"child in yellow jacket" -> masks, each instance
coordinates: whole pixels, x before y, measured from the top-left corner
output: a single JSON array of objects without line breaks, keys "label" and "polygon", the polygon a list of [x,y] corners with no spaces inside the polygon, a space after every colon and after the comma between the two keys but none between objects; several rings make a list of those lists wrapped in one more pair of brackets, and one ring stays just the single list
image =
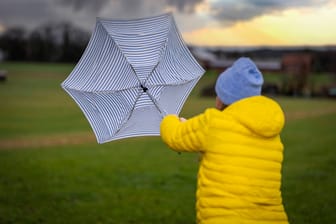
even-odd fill
[{"label": "child in yellow jacket", "polygon": [[264,77],[250,58],[240,58],[229,68],[218,77],[215,87],[216,95],[216,108],[208,109],[203,113],[188,120],[181,119],[176,115],[167,115],[161,122],[161,136],[164,142],[175,151],[184,152],[202,152],[202,157],[198,173],[197,189],[196,198],[197,223],[206,224],[233,224],[237,223],[256,224],[276,223],[283,224],[289,223],[282,203],[281,188],[281,173],[283,157],[283,145],[280,138],[280,133],[284,125],[284,114],[279,105],[271,99],[260,95]]}]

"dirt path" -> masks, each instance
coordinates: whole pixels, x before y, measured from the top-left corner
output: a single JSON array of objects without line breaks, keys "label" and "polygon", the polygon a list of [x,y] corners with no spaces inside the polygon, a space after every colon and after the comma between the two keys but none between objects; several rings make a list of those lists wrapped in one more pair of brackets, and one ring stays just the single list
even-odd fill
[{"label": "dirt path", "polygon": [[[16,149],[39,148],[55,147],[59,146],[72,145],[76,145],[90,143],[96,143],[96,139],[92,132],[86,132],[84,133],[62,134],[45,135],[15,139],[6,139],[0,140],[0,150]],[[336,113],[336,108],[323,108],[323,110],[303,111],[296,112],[290,113],[286,113],[286,120],[291,121],[309,118],[317,117],[329,114]]]},{"label": "dirt path", "polygon": [[92,143],[96,142],[96,140],[93,134],[94,133],[76,133],[72,134],[62,134],[64,135],[59,134],[47,135],[35,136],[30,138],[14,139],[10,139],[0,140],[0,150],[11,149],[15,149],[38,148],[42,148],[58,146],[67,145],[76,145],[88,143]]},{"label": "dirt path", "polygon": [[298,111],[289,113],[285,113],[286,119],[286,121],[291,121],[304,119],[309,118],[317,117],[330,114],[336,113],[336,107],[331,107],[333,108],[321,108],[321,110],[317,109],[316,110],[304,111]]}]

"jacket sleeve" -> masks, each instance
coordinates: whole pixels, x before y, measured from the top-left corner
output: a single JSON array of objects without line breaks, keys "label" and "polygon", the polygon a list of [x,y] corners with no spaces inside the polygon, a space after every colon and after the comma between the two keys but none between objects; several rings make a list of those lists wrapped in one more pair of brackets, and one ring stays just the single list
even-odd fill
[{"label": "jacket sleeve", "polygon": [[200,152],[204,151],[204,147],[205,139],[207,128],[207,117],[208,117],[206,113],[194,117],[186,121],[182,122],[178,119],[180,118],[175,115],[168,115],[162,120],[160,128],[161,136],[162,140],[171,148],[176,151],[195,152]]}]

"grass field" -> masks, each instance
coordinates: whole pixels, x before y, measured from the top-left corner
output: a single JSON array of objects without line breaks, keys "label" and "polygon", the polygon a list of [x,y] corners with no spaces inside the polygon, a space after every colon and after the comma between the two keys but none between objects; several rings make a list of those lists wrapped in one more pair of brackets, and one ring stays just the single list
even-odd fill
[{"label": "grass field", "polygon": [[[79,109],[69,96],[60,88],[60,84],[72,69],[74,65],[62,64],[40,64],[2,63],[0,67],[9,71],[7,83],[0,83],[0,223],[119,223],[153,223],[186,224],[195,222],[195,213],[194,209],[198,155],[192,154],[178,154],[171,151],[162,143],[159,137],[138,138],[126,139],[100,145],[97,144],[88,123]],[[336,177],[336,155],[335,151],[336,115],[336,101],[324,99],[275,98],[283,107],[287,121],[282,137],[285,147],[285,155],[283,171],[283,199],[290,222],[295,224],[320,223],[336,223]],[[212,99],[198,97],[200,88],[214,81],[215,74],[204,76],[187,101],[181,115],[187,117],[197,114],[214,103]]]}]

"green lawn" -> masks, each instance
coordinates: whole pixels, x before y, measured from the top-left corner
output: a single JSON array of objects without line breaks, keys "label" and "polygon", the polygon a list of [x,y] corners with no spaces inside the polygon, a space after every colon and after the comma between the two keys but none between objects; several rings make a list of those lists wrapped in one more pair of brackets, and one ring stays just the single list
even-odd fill
[{"label": "green lawn", "polygon": [[[96,143],[92,132],[83,114],[69,96],[60,88],[60,84],[72,70],[73,65],[63,64],[58,65],[48,64],[2,63],[0,68],[9,70],[8,81],[0,84],[0,99],[2,103],[0,114],[0,188],[0,223],[118,223],[153,223],[186,224],[195,222],[195,213],[194,209],[198,155],[192,154],[178,154],[169,150],[161,141],[159,137],[136,138],[121,140],[100,145]],[[298,224],[317,223],[336,223],[336,193],[336,156],[334,152],[336,127],[336,101],[323,99],[276,98],[283,108],[286,115],[287,121],[282,137],[285,147],[285,154],[283,172],[283,195],[285,207],[291,223]],[[213,99],[199,98],[199,90],[215,80],[215,74],[204,76],[187,101],[181,115],[187,117],[194,115],[215,104]]]}]

